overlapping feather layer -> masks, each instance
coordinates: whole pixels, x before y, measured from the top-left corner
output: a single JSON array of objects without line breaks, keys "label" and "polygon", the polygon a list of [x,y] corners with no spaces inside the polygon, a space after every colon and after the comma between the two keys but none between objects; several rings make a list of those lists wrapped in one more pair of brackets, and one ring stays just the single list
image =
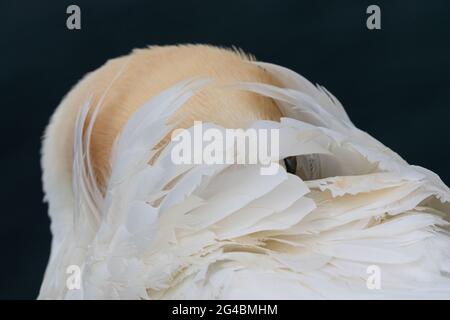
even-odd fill
[{"label": "overlapping feather layer", "polygon": [[[186,81],[166,90],[143,106],[128,122],[116,143],[111,161],[111,175],[105,196],[100,196],[93,179],[88,152],[89,132],[83,136],[88,104],[80,115],[76,133],[74,171],[74,198],[77,202],[72,225],[68,225],[65,239],[54,247],[47,275],[41,290],[41,298],[151,299],[166,298],[197,299],[220,298],[273,299],[358,298],[450,298],[450,238],[449,233],[450,191],[434,173],[422,168],[409,165],[395,153],[352,124],[339,102],[323,88],[314,86],[294,72],[274,65],[259,64],[282,83],[282,88],[254,83],[238,83],[235,87],[271,97],[277,101],[285,117],[280,122],[258,121],[252,125],[256,128],[276,128],[280,130],[280,159],[294,155],[305,170],[299,176],[288,173],[282,168],[274,175],[260,175],[260,165],[175,165],[170,158],[171,143],[160,153],[154,146],[174,128],[166,124],[169,117],[191,97],[205,82],[200,80]],[[82,286],[80,290],[66,290],[66,266],[74,264],[82,268]],[[367,286],[367,267],[375,264],[381,271],[381,289],[372,291]],[[221,130],[225,129],[213,124],[207,124]]]}]

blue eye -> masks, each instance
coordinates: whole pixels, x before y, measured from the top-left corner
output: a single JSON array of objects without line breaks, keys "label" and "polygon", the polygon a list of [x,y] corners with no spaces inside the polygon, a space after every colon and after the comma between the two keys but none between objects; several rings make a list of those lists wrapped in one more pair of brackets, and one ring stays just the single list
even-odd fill
[{"label": "blue eye", "polygon": [[286,167],[286,171],[292,174],[296,174],[297,164],[297,160],[295,156],[291,156],[284,159],[284,162]]}]

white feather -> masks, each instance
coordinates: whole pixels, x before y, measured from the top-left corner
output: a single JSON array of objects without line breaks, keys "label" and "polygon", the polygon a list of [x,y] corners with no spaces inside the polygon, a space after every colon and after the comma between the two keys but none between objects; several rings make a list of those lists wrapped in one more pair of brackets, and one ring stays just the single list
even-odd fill
[{"label": "white feather", "polygon": [[[59,245],[52,248],[52,256],[40,294],[40,298],[109,298],[113,299],[186,298],[264,299],[269,298],[359,298],[450,298],[449,262],[450,258],[449,213],[450,191],[434,173],[419,167],[408,165],[401,157],[366,133],[354,127],[340,103],[322,87],[316,87],[294,72],[278,66],[258,63],[277,79],[281,87],[255,83],[239,83],[234,86],[276,99],[285,116],[280,122],[258,121],[252,124],[252,128],[275,128],[280,130],[280,158],[270,160],[275,162],[289,156],[296,156],[308,179],[304,181],[281,168],[274,176],[259,175],[261,165],[174,165],[169,155],[175,143],[169,143],[158,157],[150,164],[157,151],[154,147],[173,129],[166,122],[206,81],[188,80],[171,87],[149,101],[130,118],[114,145],[110,175],[105,196],[100,198],[93,179],[89,156],[89,139],[97,108],[83,137],[89,102],[82,110],[77,125],[74,144],[74,196],[78,207],[73,231],[66,234]],[[65,288],[63,267],[78,263],[83,269],[82,288],[76,296]],[[382,290],[370,290],[366,287],[367,267],[374,264],[382,269]],[[206,124],[222,131],[226,129],[213,124]]]}]

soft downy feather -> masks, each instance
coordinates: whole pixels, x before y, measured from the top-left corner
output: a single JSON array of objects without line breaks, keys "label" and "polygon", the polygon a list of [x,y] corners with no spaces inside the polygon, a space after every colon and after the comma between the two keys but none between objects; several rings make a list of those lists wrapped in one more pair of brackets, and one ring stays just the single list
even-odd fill
[{"label": "soft downy feather", "polygon": [[[251,125],[255,128],[276,128],[280,130],[280,156],[273,163],[295,155],[301,168],[298,175],[289,174],[282,166],[275,175],[259,175],[261,164],[247,165],[175,165],[169,156],[175,142],[170,142],[162,152],[155,147],[175,127],[167,125],[167,119],[207,82],[203,80],[187,80],[168,89],[152,99],[131,117],[118,138],[113,150],[110,177],[104,197],[98,197],[86,151],[89,147],[89,130],[83,135],[89,101],[80,114],[75,143],[74,176],[74,195],[79,211],[70,232],[55,246],[39,298],[134,299],[186,298],[191,299],[316,299],[450,298],[450,262],[449,209],[450,191],[436,174],[422,168],[408,165],[401,157],[352,124],[341,104],[324,87],[316,87],[295,72],[272,64],[258,63],[278,80],[282,87],[253,83],[235,83],[236,88],[253,92],[276,99],[285,117],[278,122],[258,121]],[[66,290],[66,266],[79,265],[82,271],[82,289]],[[368,266],[377,265],[381,271],[381,290],[369,290],[366,284]],[[226,129],[214,124],[204,124],[222,131]]]}]

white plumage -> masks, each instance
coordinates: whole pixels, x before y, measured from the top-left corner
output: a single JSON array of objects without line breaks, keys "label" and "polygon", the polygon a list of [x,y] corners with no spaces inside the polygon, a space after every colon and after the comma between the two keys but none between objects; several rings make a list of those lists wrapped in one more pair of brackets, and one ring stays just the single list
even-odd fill
[{"label": "white plumage", "polygon": [[[284,117],[279,121],[255,121],[253,128],[280,128],[280,159],[296,155],[305,180],[282,169],[275,175],[260,175],[258,165],[174,165],[170,158],[171,142],[156,158],[158,142],[174,128],[166,122],[207,80],[187,80],[169,88],[141,107],[128,121],[114,145],[111,162],[111,174],[104,197],[97,188],[89,155],[89,139],[95,115],[85,124],[89,108],[96,108],[87,102],[78,117],[74,142],[73,193],[60,195],[65,200],[51,202],[49,211],[54,236],[50,260],[41,289],[39,298],[150,299],[171,298],[188,299],[309,299],[450,298],[450,237],[449,233],[450,191],[437,175],[423,168],[409,165],[396,153],[353,125],[340,103],[324,88],[315,86],[294,72],[272,64],[258,63],[280,83],[280,87],[257,83],[236,83],[235,87],[275,99]],[[82,271],[81,290],[68,290],[66,285],[68,265],[79,265]],[[381,271],[381,290],[371,290],[366,287],[367,267],[377,265]]]}]

